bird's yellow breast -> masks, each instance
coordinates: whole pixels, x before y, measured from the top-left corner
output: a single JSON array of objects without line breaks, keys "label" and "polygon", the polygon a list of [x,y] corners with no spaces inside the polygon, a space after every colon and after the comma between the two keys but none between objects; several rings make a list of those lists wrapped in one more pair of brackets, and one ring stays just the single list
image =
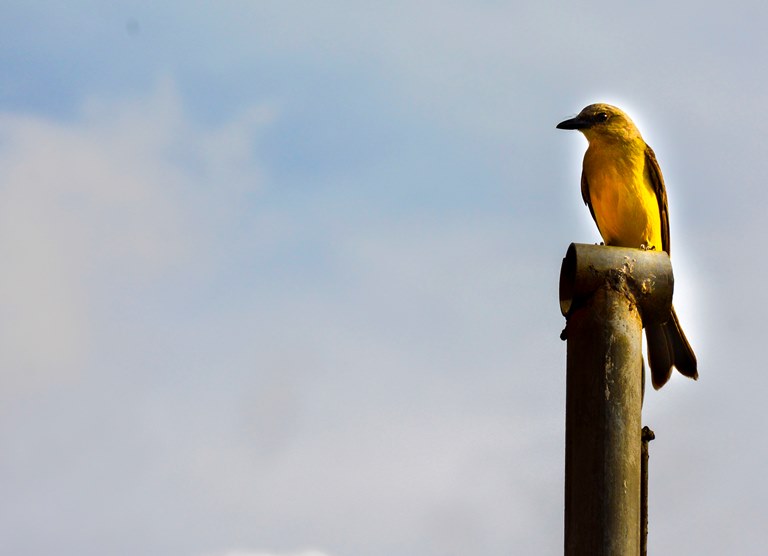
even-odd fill
[{"label": "bird's yellow breast", "polygon": [[611,143],[592,140],[585,155],[583,167],[588,184],[590,200],[601,236],[606,244],[634,248],[642,246],[662,251],[661,220],[659,204],[646,167],[645,144],[641,141],[626,143]]}]

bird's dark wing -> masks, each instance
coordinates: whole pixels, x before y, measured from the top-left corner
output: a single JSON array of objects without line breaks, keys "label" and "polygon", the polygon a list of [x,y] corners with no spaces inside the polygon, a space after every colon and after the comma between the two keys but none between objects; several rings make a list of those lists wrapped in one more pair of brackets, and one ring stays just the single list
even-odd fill
[{"label": "bird's dark wing", "polygon": [[[582,197],[584,202],[588,207],[590,211],[592,217],[597,226],[597,222],[591,200],[589,192],[589,187],[585,172],[582,170],[581,183],[581,189]],[[598,227],[599,230],[599,224]]]},{"label": "bird's dark wing", "polygon": [[670,239],[667,197],[663,177],[654,152],[651,147],[646,145],[645,156],[645,163],[649,178],[657,198],[660,216],[662,243],[662,249],[670,255]]}]

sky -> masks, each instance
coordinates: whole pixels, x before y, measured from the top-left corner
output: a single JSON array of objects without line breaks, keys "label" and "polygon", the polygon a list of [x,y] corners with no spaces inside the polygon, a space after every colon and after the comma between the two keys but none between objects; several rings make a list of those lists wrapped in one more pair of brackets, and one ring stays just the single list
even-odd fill
[{"label": "sky", "polygon": [[617,104],[629,113],[658,157],[668,188],[677,313],[699,358],[699,382],[676,375],[661,391],[646,390],[643,421],[657,432],[650,451],[650,554],[762,554],[765,544],[768,449],[763,428],[767,384],[761,340],[768,290],[746,283],[740,267],[749,262],[753,277],[767,272],[763,224],[768,204],[768,76],[765,2],[674,3],[448,1],[324,2],[251,0],[138,2],[7,0],[0,9],[0,450],[0,553],[21,555],[232,556],[408,556],[560,554],[563,546],[565,355],[557,291],[560,263],[570,243],[600,241],[578,188],[584,138],[554,126],[594,101]]}]

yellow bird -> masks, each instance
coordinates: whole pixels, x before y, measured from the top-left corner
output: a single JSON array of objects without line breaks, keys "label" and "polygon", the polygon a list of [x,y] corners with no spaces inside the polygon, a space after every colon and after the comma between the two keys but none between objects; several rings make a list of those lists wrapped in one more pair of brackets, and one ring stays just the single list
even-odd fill
[{"label": "yellow bird", "polygon": [[[653,150],[646,144],[634,123],[622,110],[607,104],[592,104],[583,109],[576,117],[559,123],[556,128],[581,131],[590,143],[584,156],[581,183],[582,197],[590,212],[606,245],[661,250],[670,253],[669,227],[667,198],[663,178]],[[665,324],[645,326],[653,387],[658,390],[669,380],[673,365],[685,376],[698,379],[696,357],[680,325],[673,306],[668,320]]]}]

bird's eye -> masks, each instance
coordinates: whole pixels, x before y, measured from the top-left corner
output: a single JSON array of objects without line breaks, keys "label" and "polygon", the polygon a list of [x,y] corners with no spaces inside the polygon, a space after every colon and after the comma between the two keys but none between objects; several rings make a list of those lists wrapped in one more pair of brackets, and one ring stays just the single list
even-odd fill
[{"label": "bird's eye", "polygon": [[608,119],[609,115],[605,112],[600,112],[595,116],[596,121],[600,122],[604,122]]}]

